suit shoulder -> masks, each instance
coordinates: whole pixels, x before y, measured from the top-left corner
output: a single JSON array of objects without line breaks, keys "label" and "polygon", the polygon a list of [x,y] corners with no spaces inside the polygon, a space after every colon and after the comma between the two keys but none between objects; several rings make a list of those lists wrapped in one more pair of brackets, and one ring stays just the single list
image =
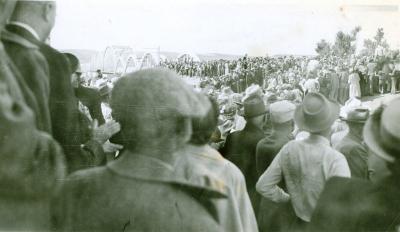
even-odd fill
[{"label": "suit shoulder", "polygon": [[1,38],[4,42],[5,41],[17,44],[25,48],[38,50],[39,48],[38,46],[21,36],[6,30],[1,33]]}]

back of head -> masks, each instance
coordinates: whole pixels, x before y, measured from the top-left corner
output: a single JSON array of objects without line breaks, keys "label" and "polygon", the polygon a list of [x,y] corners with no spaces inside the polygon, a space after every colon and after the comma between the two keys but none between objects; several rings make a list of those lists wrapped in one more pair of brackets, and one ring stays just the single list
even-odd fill
[{"label": "back of head", "polygon": [[191,144],[199,145],[203,145],[208,143],[211,137],[217,126],[218,122],[219,112],[218,108],[219,109],[218,105],[216,101],[210,98],[209,98],[212,106],[208,112],[204,117],[197,117],[192,119],[192,123],[193,133],[191,138],[190,141]]},{"label": "back of head", "polygon": [[137,150],[146,147],[155,149],[160,146],[164,149],[168,149],[171,144],[171,150],[176,145],[185,143],[189,140],[191,133],[190,118],[204,116],[210,108],[210,104],[205,97],[201,97],[173,72],[165,69],[149,69],[132,73],[119,79],[116,83],[112,92],[111,105],[113,118],[120,122],[121,126],[121,143],[130,150]]},{"label": "back of head", "polygon": [[56,11],[56,2],[53,0],[44,1],[38,0],[18,0],[13,13],[10,20],[28,24],[30,26],[39,34],[40,40],[44,42],[49,36],[51,31],[55,25]]},{"label": "back of head", "polygon": [[80,63],[78,58],[74,55],[70,53],[64,53],[64,56],[66,56],[70,66],[70,70],[73,72],[75,72],[79,70],[80,68]]}]

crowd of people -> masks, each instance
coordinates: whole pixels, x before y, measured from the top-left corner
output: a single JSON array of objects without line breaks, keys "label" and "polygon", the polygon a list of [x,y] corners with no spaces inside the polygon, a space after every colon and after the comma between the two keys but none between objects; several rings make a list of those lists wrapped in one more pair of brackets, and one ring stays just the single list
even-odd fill
[{"label": "crowd of people", "polygon": [[[400,227],[400,147],[400,97],[372,111],[359,100],[363,96],[387,92],[396,93],[400,68],[398,53],[370,58],[353,56],[346,60],[335,57],[310,59],[305,57],[251,58],[246,56],[236,61],[217,61],[198,63],[191,61],[162,63],[162,67],[140,70],[120,77],[108,78],[99,71],[91,81],[84,81],[79,59],[71,53],[62,53],[49,45],[47,40],[55,23],[56,1],[22,1],[0,0],[0,155],[1,159],[0,180],[0,231],[7,231],[208,231],[250,232],[265,231],[398,231]],[[197,90],[184,81],[181,76],[200,75],[201,83]]]}]

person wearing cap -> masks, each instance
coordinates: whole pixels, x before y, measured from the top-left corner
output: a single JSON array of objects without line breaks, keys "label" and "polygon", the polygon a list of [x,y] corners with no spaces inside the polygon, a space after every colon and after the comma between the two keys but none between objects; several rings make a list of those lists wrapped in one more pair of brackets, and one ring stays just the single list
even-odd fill
[{"label": "person wearing cap", "polygon": [[126,148],[118,159],[109,163],[105,166],[76,172],[66,180],[54,206],[55,229],[66,231],[164,231],[168,232],[183,231],[221,231],[220,219],[213,203],[215,199],[226,200],[226,190],[218,180],[210,177],[205,180],[199,178],[197,183],[176,171],[175,164],[179,155],[178,151],[190,140],[192,132],[191,119],[195,117],[203,117],[211,107],[210,103],[198,95],[173,72],[162,69],[148,69],[126,75],[117,81],[112,92],[111,106],[113,117],[121,124],[120,143]]},{"label": "person wearing cap", "polygon": [[256,218],[251,203],[249,196],[246,189],[246,185],[244,177],[240,170],[231,162],[222,157],[222,155],[208,145],[211,136],[216,127],[218,120],[218,104],[211,100],[212,106],[205,117],[197,117],[192,119],[193,133],[189,142],[184,148],[178,151],[181,155],[178,156],[178,160],[175,165],[178,172],[182,172],[191,180],[195,182],[200,178],[203,179],[216,178],[220,181],[221,185],[227,188],[227,200],[222,201],[218,199],[215,200],[216,210],[219,215],[221,227],[221,231],[228,231],[235,232],[258,231]]},{"label": "person wearing cap", "polygon": [[368,179],[368,154],[367,149],[363,142],[362,133],[363,127],[369,116],[369,109],[356,108],[347,113],[347,117],[342,119],[342,120],[346,122],[349,128],[349,130],[347,134],[334,148],[345,156],[350,168],[352,178]]},{"label": "person wearing cap", "polygon": [[369,118],[366,123],[363,130],[363,138],[370,151],[370,156],[368,160],[371,181],[335,177],[328,181],[318,203],[310,224],[308,231],[398,231],[400,224],[400,218],[398,217],[400,210],[400,155],[400,151],[399,147],[400,139],[400,125],[398,120],[400,117],[400,98],[390,101],[387,106],[382,106],[375,111]]},{"label": "person wearing cap", "polygon": [[[339,115],[339,105],[326,99],[324,96],[318,93],[310,93],[306,95],[302,104],[296,108],[294,116],[294,121],[301,131],[306,131],[311,134],[306,139],[297,141],[291,141],[282,148],[266,171],[259,179],[256,187],[258,192],[263,196],[277,203],[290,201],[297,216],[298,220],[297,226],[301,227],[311,220],[311,216],[317,202],[319,195],[322,191],[326,181],[333,176],[337,176],[350,177],[350,171],[345,157],[334,149],[330,147],[329,139],[332,125]],[[286,192],[277,185],[284,179],[285,181],[285,186],[288,192]]]},{"label": "person wearing cap", "polygon": [[270,105],[269,110],[270,116],[270,120],[272,124],[272,130],[269,135],[258,142],[256,151],[257,169],[259,176],[261,176],[269,166],[276,155],[283,146],[291,140],[293,139],[292,133],[294,129],[294,124],[293,119],[296,106],[292,103],[288,101],[284,100],[273,103]]},{"label": "person wearing cap", "polygon": [[254,97],[248,98],[243,102],[244,110],[244,117],[246,121],[246,127],[241,131],[237,131],[228,135],[224,146],[221,150],[221,154],[227,159],[234,163],[241,170],[244,175],[246,180],[246,184],[255,213],[258,212],[259,200],[259,196],[255,190],[255,186],[258,176],[256,166],[256,147],[258,142],[265,136],[263,129],[266,119],[267,109],[261,97],[255,95]]},{"label": "person wearing cap", "polygon": [[[294,129],[294,113],[296,106],[292,103],[288,101],[279,101],[270,105],[269,109],[270,113],[270,120],[272,125],[272,129],[271,133],[257,143],[256,158],[257,171],[260,177],[265,171],[283,146],[293,139],[292,133]],[[290,215],[292,210],[290,208],[291,206],[287,204],[277,204],[263,197],[260,202],[260,208],[258,214],[258,219],[260,231],[277,231],[284,230],[284,226],[288,224],[288,214]]]}]

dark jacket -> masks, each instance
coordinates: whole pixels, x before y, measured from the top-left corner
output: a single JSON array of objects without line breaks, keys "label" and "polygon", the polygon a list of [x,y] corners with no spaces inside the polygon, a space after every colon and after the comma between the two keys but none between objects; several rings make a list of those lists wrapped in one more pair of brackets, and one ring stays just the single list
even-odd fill
[{"label": "dark jacket", "polygon": [[[296,216],[290,202],[288,203],[276,203],[268,199],[261,197],[258,215],[257,215],[260,232],[269,231],[288,231],[291,225],[293,220]],[[279,152],[283,146],[293,139],[288,133],[272,130],[271,134],[268,135],[257,144],[256,155],[256,159],[257,171],[260,177],[270,165],[275,157]],[[284,180],[279,184],[281,188],[285,189]]]},{"label": "dark jacket", "polygon": [[[54,191],[57,189],[58,181],[65,178],[65,168],[64,157],[60,146],[47,134],[36,129],[33,111],[25,104],[22,92],[19,88],[17,79],[19,74],[16,69],[12,68],[12,64],[2,48],[0,43],[0,81],[2,89],[0,99],[0,119],[1,123],[0,138],[0,213],[0,231],[48,231],[51,229],[50,224],[50,204]],[[4,86],[8,88],[4,91]]]},{"label": "dark jacket", "polygon": [[[74,93],[71,82],[71,72],[69,68],[69,64],[67,58],[61,53],[44,43],[38,40],[29,32],[24,28],[14,25],[7,25],[6,29],[11,32],[24,38],[39,47],[39,51],[44,57],[49,69],[49,74],[47,82],[49,83],[49,96],[48,107],[50,111],[51,120],[51,124],[53,131],[52,135],[60,144],[63,148],[65,154],[69,172],[97,165],[105,161],[105,155],[102,153],[98,154],[95,152],[86,152],[90,149],[83,150],[81,145],[87,142],[86,139],[88,133],[82,132],[82,130],[90,130],[87,125],[82,125],[81,123],[77,100]],[[90,145],[96,151],[101,151],[101,145],[91,142]],[[100,160],[100,162],[95,162]]]},{"label": "dark jacket", "polygon": [[283,146],[291,140],[293,139],[292,136],[288,135],[284,133],[280,133],[279,131],[273,130],[271,133],[264,138],[258,142],[256,150],[256,162],[258,175],[261,176],[266,170],[272,162],[275,157]]},{"label": "dark jacket", "polygon": [[310,231],[330,231],[334,232],[343,231],[396,231],[400,224],[399,211],[400,213],[400,186],[399,181],[394,178],[390,178],[378,185],[364,180],[335,177],[327,182],[324,190],[319,200],[308,229]]},{"label": "dark jacket", "polygon": [[265,136],[263,131],[255,126],[249,123],[247,123],[245,127],[242,131],[237,131],[227,136],[226,142],[221,152],[224,157],[233,163],[241,170],[245,177],[246,182],[246,186],[248,190],[251,201],[255,212],[258,212],[258,207],[259,203],[260,195],[256,192],[255,187],[258,177],[256,166],[256,147],[258,142]]},{"label": "dark jacket", "polygon": [[97,119],[100,126],[101,125],[105,123],[104,115],[103,117],[101,106],[101,97],[98,90],[96,89],[86,87],[82,86],[79,86],[79,87],[75,89],[75,94],[77,98],[81,101],[81,103],[89,109],[90,117],[91,115],[92,119]]},{"label": "dark jacket", "polygon": [[368,153],[366,148],[363,144],[361,138],[354,135],[350,132],[336,145],[335,149],[342,153],[346,157],[351,173],[352,178],[355,177],[355,178],[368,179]]},{"label": "dark jacket", "polygon": [[25,38],[15,33],[8,31],[4,31],[2,34],[2,39],[6,51],[16,69],[19,73],[19,77],[16,77],[21,90],[24,96],[25,101],[32,110],[33,110],[36,117],[36,124],[38,129],[50,133],[52,132],[49,104],[50,91],[49,82],[49,71],[47,63],[45,59],[39,50],[39,47]]},{"label": "dark jacket", "polygon": [[[176,175],[172,166],[157,159],[131,153],[127,150],[119,159],[105,166],[76,172],[66,181],[60,194],[56,201],[54,216],[57,229],[64,231],[145,231],[162,232],[213,231],[217,232],[224,231],[214,216],[216,211],[209,199],[226,196],[215,190],[193,185],[189,182],[185,182],[184,177]],[[127,160],[126,156],[133,159]]]}]

